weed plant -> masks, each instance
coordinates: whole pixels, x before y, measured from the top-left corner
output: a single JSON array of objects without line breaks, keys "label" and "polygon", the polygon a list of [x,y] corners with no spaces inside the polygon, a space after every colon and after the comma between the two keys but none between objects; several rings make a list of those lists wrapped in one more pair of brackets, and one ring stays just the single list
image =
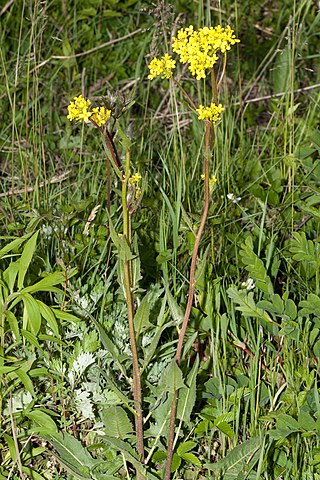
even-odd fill
[{"label": "weed plant", "polygon": [[[320,411],[318,373],[320,351],[319,222],[320,135],[319,130],[319,11],[314,0],[263,2],[225,0],[218,2],[159,2],[125,1],[27,2],[23,0],[0,6],[1,117],[0,140],[1,183],[0,282],[0,479],[110,479],[115,478],[180,479],[320,479]],[[210,171],[217,178],[197,256],[194,291],[189,300],[191,258],[203,208],[203,153],[205,146],[204,124],[191,112],[183,92],[169,79],[147,79],[152,58],[169,54],[173,36],[181,29],[192,24],[196,30],[205,26],[231,25],[240,41],[230,52],[218,99],[225,109],[216,128]],[[107,124],[123,165],[130,151],[131,171],[124,182],[108,168],[109,146],[104,147],[97,127],[73,126],[67,118],[69,101],[81,94],[95,106],[113,111]],[[124,288],[125,262],[130,262],[139,374],[142,382],[142,419],[144,435],[144,459],[136,440],[135,420],[140,400],[133,397],[132,354],[128,324],[128,289]],[[190,79],[186,65],[177,78],[195,105],[209,106],[212,99],[204,80]],[[172,463],[166,474],[171,401],[176,386],[179,390]],[[124,197],[131,202],[130,255],[122,238]],[[192,305],[183,343],[181,362],[175,363],[177,344],[188,299]],[[215,72],[220,79],[223,62]]]}]

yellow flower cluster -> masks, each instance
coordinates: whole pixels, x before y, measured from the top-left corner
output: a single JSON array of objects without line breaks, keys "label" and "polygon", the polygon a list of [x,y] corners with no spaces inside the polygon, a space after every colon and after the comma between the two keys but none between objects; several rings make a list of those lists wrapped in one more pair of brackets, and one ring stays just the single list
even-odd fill
[{"label": "yellow flower cluster", "polygon": [[215,103],[211,103],[210,107],[205,107],[201,104],[198,109],[196,109],[197,114],[198,112],[198,119],[201,120],[210,120],[210,121],[215,123],[216,122],[220,119],[220,115],[224,110],[224,109],[221,104],[217,105]]},{"label": "yellow flower cluster", "polygon": [[69,106],[68,107],[68,113],[69,113],[67,117],[70,121],[75,120],[83,121],[88,122],[90,117],[93,114],[88,109],[91,104],[90,100],[85,100],[81,95],[77,97],[74,97],[74,101],[71,101]]},{"label": "yellow flower cluster", "polygon": [[105,124],[111,115],[111,110],[106,110],[105,107],[94,107],[90,112],[89,108],[92,101],[84,99],[82,95],[73,98],[75,99],[69,103],[71,104],[68,107],[68,115],[67,117],[70,121],[75,120],[87,122],[91,121],[100,127]]},{"label": "yellow flower cluster", "polygon": [[93,108],[92,110],[92,114],[91,119],[94,123],[100,127],[106,123],[109,119],[111,115],[111,110],[106,110],[105,107],[99,107],[97,108]]},{"label": "yellow flower cluster", "polygon": [[235,36],[232,29],[228,26],[224,28],[220,25],[213,27],[205,27],[195,30],[192,25],[184,29],[179,30],[176,37],[173,38],[172,50],[179,55],[181,63],[189,63],[189,69],[193,75],[198,80],[206,77],[206,70],[211,69],[218,59],[217,52],[225,53],[233,45],[239,41]]},{"label": "yellow flower cluster", "polygon": [[164,80],[164,78],[169,79],[172,75],[172,71],[175,67],[176,63],[175,60],[173,60],[171,56],[167,54],[164,55],[164,56],[159,59],[158,58],[154,58],[151,62],[148,67],[150,71],[150,73],[148,77],[149,81],[160,75]]},{"label": "yellow flower cluster", "polygon": [[140,186],[138,185],[142,177],[141,176],[139,173],[136,173],[129,177],[128,181],[130,185],[132,188],[132,190],[136,199],[140,198],[142,191]]},{"label": "yellow flower cluster", "polygon": [[[217,178],[214,174],[213,176],[209,178],[209,185],[210,191],[212,190],[214,186],[217,182]],[[205,175],[203,174],[201,174],[201,179],[203,180],[205,179]]]}]

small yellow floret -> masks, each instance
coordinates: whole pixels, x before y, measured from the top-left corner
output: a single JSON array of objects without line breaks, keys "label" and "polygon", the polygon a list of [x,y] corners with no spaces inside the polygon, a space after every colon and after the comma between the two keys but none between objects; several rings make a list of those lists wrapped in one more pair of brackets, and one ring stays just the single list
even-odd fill
[{"label": "small yellow floret", "polygon": [[175,60],[173,60],[171,56],[167,54],[164,55],[164,56],[159,59],[158,58],[154,58],[150,63],[148,67],[150,71],[150,74],[148,75],[148,79],[151,80],[160,75],[162,79],[166,78],[167,79],[171,78],[172,74],[172,70],[174,69],[176,64]]},{"label": "small yellow floret", "polygon": [[106,110],[105,107],[99,107],[97,108],[93,108],[92,111],[92,115],[91,119],[94,123],[100,127],[106,123],[109,119],[111,115],[111,110]]},{"label": "small yellow floret", "polygon": [[197,114],[198,112],[198,119],[201,120],[210,120],[210,121],[215,123],[216,122],[220,119],[220,115],[224,110],[224,109],[221,104],[217,105],[215,103],[211,103],[210,107],[205,107],[201,104],[198,109],[196,109]]},{"label": "small yellow floret", "polygon": [[142,178],[140,174],[138,173],[136,173],[132,175],[129,179],[129,183],[132,185],[139,183],[139,182],[141,179]]},{"label": "small yellow floret", "polygon": [[89,112],[88,109],[91,104],[90,100],[85,100],[81,95],[77,97],[74,97],[74,101],[71,101],[69,106],[68,107],[68,113],[69,113],[67,117],[70,121],[74,120],[78,120],[88,122],[90,117],[92,114],[92,112]]}]

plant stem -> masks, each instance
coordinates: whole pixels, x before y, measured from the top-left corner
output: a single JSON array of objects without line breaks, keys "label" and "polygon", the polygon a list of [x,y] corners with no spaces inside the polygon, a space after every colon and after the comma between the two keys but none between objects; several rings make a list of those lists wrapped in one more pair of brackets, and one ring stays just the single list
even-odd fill
[{"label": "plant stem", "polygon": [[[144,463],[144,449],[143,426],[141,382],[139,369],[138,356],[135,334],[134,321],[134,301],[132,289],[131,259],[124,259],[124,285],[128,315],[128,321],[133,370],[133,395],[136,414],[135,415],[135,427],[137,442],[137,450],[141,463]],[[127,148],[126,155],[125,174],[122,179],[122,200],[123,222],[123,234],[130,248],[131,246],[131,224],[129,211],[127,203],[127,185],[130,174],[130,152]],[[145,480],[144,475],[137,471],[137,480]]]},{"label": "plant stem", "polygon": [[[206,121],[205,128],[205,142],[204,165],[204,202],[201,220],[199,228],[196,237],[192,256],[189,279],[189,289],[188,300],[182,327],[179,334],[176,356],[176,361],[179,367],[181,362],[182,349],[185,335],[190,316],[192,306],[195,287],[195,273],[199,247],[205,225],[207,219],[210,201],[209,172],[209,163],[211,156],[210,137],[211,127],[213,133],[213,126],[210,121]],[[175,424],[178,396],[178,391],[175,390],[173,395],[168,436],[168,450],[165,475],[165,480],[170,480],[174,444]]]}]

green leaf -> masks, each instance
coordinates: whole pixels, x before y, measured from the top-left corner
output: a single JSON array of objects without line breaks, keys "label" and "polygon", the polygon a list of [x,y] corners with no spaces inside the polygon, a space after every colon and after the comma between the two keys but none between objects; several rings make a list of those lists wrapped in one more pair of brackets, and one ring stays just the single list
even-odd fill
[{"label": "green leaf", "polygon": [[143,331],[152,326],[152,325],[149,321],[150,313],[149,296],[148,292],[142,300],[135,314],[134,319],[134,324],[136,335],[136,340],[140,334],[144,332]]},{"label": "green leaf", "polygon": [[173,455],[171,468],[171,472],[175,472],[180,466],[181,462],[181,458],[175,452]]},{"label": "green leaf", "polygon": [[190,417],[194,407],[196,399],[196,383],[199,364],[199,360],[198,356],[197,356],[193,366],[186,380],[187,388],[181,388],[179,395],[177,407],[177,418],[178,418],[186,422],[187,424],[190,423]]},{"label": "green leaf", "polygon": [[22,289],[25,276],[31,262],[36,246],[38,234],[38,230],[36,233],[32,235],[32,236],[25,245],[22,254],[20,258],[19,266],[18,279],[18,289],[20,290]]},{"label": "green leaf", "polygon": [[26,412],[26,416],[35,422],[35,424],[40,426],[44,428],[46,432],[58,433],[58,429],[55,423],[50,416],[41,410],[38,409],[31,412]]},{"label": "green leaf", "polygon": [[92,458],[88,452],[79,441],[69,434],[60,432],[56,433],[50,433],[41,433],[44,439],[50,442],[56,451],[57,452],[52,452],[58,460],[68,471],[82,480],[91,480],[90,470],[96,465],[100,463]]},{"label": "green leaf", "polygon": [[8,286],[10,293],[13,293],[16,280],[19,271],[20,265],[20,259],[18,260],[10,263],[10,264],[3,274],[3,278],[6,283]]},{"label": "green leaf", "polygon": [[262,441],[260,437],[256,436],[246,441],[232,449],[224,458],[213,464],[206,464],[205,467],[209,470],[215,472],[220,472],[222,471],[225,476],[229,471],[229,473],[234,472],[234,479],[237,479],[239,474],[243,468],[254,454],[261,446]]},{"label": "green leaf", "polygon": [[0,250],[0,258],[1,258],[11,251],[14,250],[15,250],[27,239],[31,236],[31,233],[23,236],[14,240],[1,249]]},{"label": "green leaf", "polygon": [[312,293],[307,295],[307,300],[304,300],[299,303],[299,307],[302,309],[299,311],[299,315],[306,316],[312,314],[316,317],[320,317],[320,297]]},{"label": "green leaf", "polygon": [[190,451],[196,446],[196,442],[192,441],[187,441],[183,443],[179,445],[179,446],[177,449],[177,453],[180,457],[181,456],[185,453],[189,452]]},{"label": "green leaf", "polygon": [[24,320],[23,325],[24,329],[27,329],[28,324],[32,333],[36,336],[39,332],[41,325],[41,315],[39,306],[37,302],[30,294],[27,293],[20,296],[23,301],[24,305]]},{"label": "green leaf", "polygon": [[50,307],[39,300],[36,300],[37,303],[41,314],[43,318],[47,321],[47,323],[56,337],[59,337],[59,330],[57,322],[54,314],[52,309]]},{"label": "green leaf", "polygon": [[[50,274],[33,285],[27,287],[22,290],[21,289],[21,293],[34,293],[40,291],[45,291],[54,292],[56,291],[53,287],[55,285],[60,284],[65,282],[65,276],[63,272],[55,272],[51,274]],[[68,274],[68,278],[73,275]],[[75,269],[73,274],[77,273]],[[56,290],[60,292],[60,289]]]},{"label": "green leaf", "polygon": [[102,422],[103,420],[105,430],[107,435],[113,437],[117,438],[124,439],[129,436],[133,432],[133,428],[131,422],[128,417],[125,411],[122,407],[118,406],[109,406],[111,407],[104,408],[101,414]]},{"label": "green leaf", "polygon": [[253,292],[248,293],[243,290],[239,290],[234,287],[230,287],[227,291],[228,296],[232,301],[238,305],[235,309],[242,312],[244,316],[255,317],[270,323],[277,325],[270,317],[268,313],[257,307],[254,301],[254,296]]},{"label": "green leaf", "polygon": [[256,286],[261,290],[267,294],[273,294],[273,286],[271,281],[268,275],[264,264],[261,259],[257,256],[253,250],[253,242],[251,237],[247,237],[244,244],[241,245],[240,255],[247,271],[248,271],[250,275],[255,281]]},{"label": "green leaf", "polygon": [[185,454],[181,454],[181,458],[185,460],[186,462],[190,463],[195,466],[199,468],[203,467],[202,466],[201,462],[199,460],[194,454],[190,453],[183,453]]},{"label": "green leaf", "polygon": [[10,327],[10,329],[18,342],[21,340],[20,333],[18,322],[14,314],[9,310],[7,310],[5,315]]},{"label": "green leaf", "polygon": [[183,323],[184,315],[184,314],[181,308],[178,304],[177,302],[170,292],[167,286],[165,284],[165,290],[168,303],[172,317],[176,325],[179,325]]},{"label": "green leaf", "polygon": [[80,319],[74,315],[64,311],[58,309],[52,308],[52,310],[57,318],[61,320],[68,321],[66,322],[74,323],[78,324],[80,321]]},{"label": "green leaf", "polygon": [[14,371],[13,374],[14,376],[18,377],[23,384],[27,391],[29,391],[34,398],[36,397],[36,396],[31,379],[30,378],[26,372],[20,368],[20,369]]},{"label": "green leaf", "polygon": [[177,364],[174,358],[169,365],[165,369],[161,378],[159,386],[163,388],[163,391],[167,391],[173,393],[178,390],[186,387],[183,381],[183,376],[181,370]]},{"label": "green leaf", "polygon": [[29,479],[32,480],[46,480],[46,478],[40,474],[38,473],[34,470],[28,467],[24,466],[22,466],[22,471],[27,474]]}]

